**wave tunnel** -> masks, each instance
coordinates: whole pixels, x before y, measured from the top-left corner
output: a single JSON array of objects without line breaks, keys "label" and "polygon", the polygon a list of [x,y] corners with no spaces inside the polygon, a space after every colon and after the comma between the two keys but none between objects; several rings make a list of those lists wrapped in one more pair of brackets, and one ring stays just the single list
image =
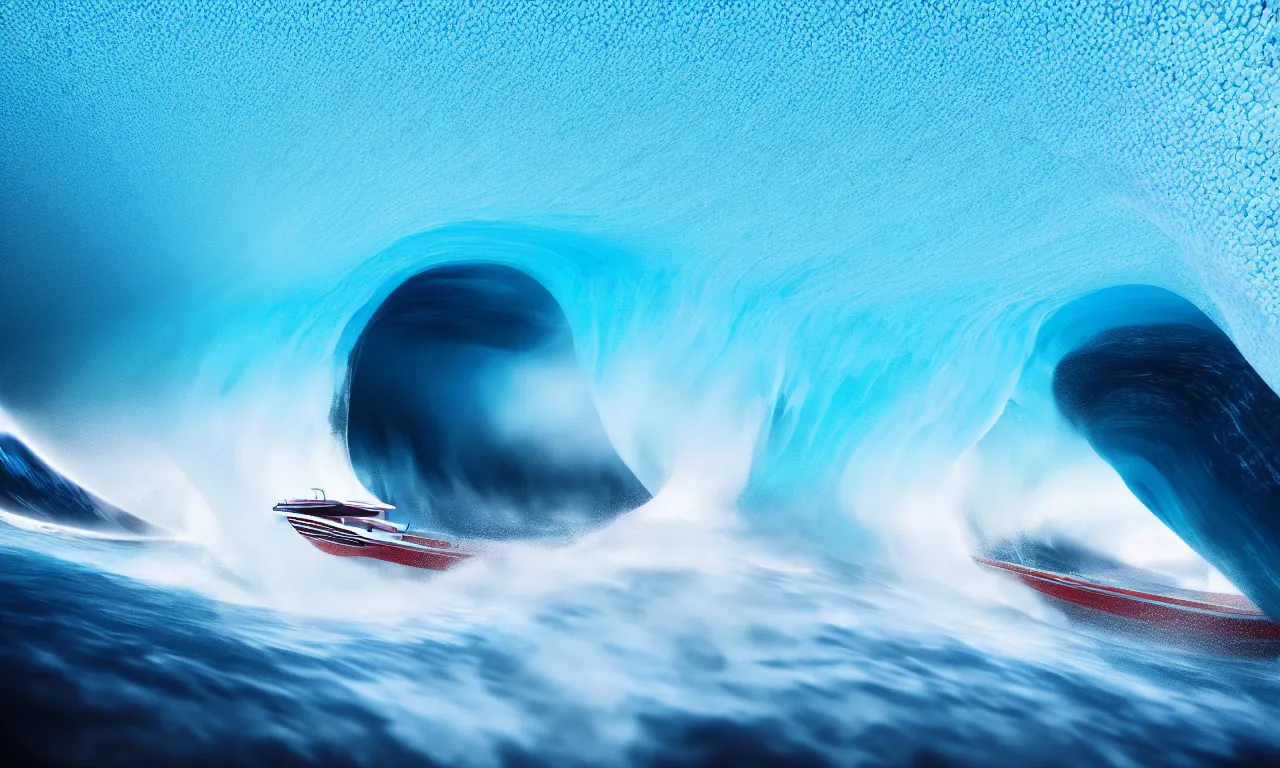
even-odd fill
[{"label": "wave tunnel", "polygon": [[[523,766],[1280,765],[1280,657],[1231,656],[1084,621],[973,560],[1007,541],[1020,548],[1002,558],[1135,588],[1220,594],[1280,618],[1280,2],[728,2],[124,3],[3,3],[0,24],[0,656],[13,764],[223,764]],[[317,486],[330,497],[396,505],[359,543],[448,539],[467,560],[437,574],[360,552],[353,538],[319,549],[272,508]]]},{"label": "wave tunnel", "polygon": [[408,278],[380,304],[361,333],[349,358],[346,386],[340,396],[336,427],[344,431],[352,465],[365,487],[397,507],[397,512],[416,524],[454,535],[493,538],[559,536],[604,522],[649,500],[650,494],[618,456],[608,438],[578,365],[571,328],[557,300],[536,280],[515,268],[496,264],[457,264],[432,268]]},{"label": "wave tunnel", "polygon": [[[1133,288],[1126,291],[1148,299],[1146,312],[1120,325],[1095,331],[1058,361],[1053,373],[1053,398],[1064,417],[1122,477],[1126,485],[1155,515],[1272,616],[1280,616],[1280,399],[1221,329],[1186,300],[1153,289]],[[1119,301],[1127,289],[1114,289],[1086,302]]]}]

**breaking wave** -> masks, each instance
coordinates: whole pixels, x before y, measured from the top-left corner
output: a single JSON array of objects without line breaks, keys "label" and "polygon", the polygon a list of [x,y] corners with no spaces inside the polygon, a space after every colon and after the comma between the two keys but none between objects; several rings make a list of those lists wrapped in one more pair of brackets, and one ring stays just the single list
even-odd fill
[{"label": "breaking wave", "polygon": [[1270,614],[1280,617],[1280,515],[1275,514],[1280,496],[1280,399],[1244,358],[1226,334],[1188,304],[1168,313],[1168,317],[1102,330],[1058,361],[1053,380],[1054,397],[1066,418],[1119,473],[1127,485],[1147,508]]},{"label": "breaking wave", "polygon": [[140,535],[158,535],[161,530],[93,495],[56,471],[13,435],[0,433],[0,509],[25,517],[100,533],[122,533]]},{"label": "breaking wave", "polygon": [[403,281],[378,307],[359,334],[335,415],[358,477],[375,495],[396,505],[398,514],[428,528],[462,536],[497,538],[564,534],[606,521],[651,499],[649,494],[612,449],[580,370],[568,322],[552,296],[530,276],[504,265],[469,264],[436,267]]},{"label": "breaking wave", "polygon": [[[615,4],[252,7],[94,3],[0,13],[0,508],[43,524],[182,541],[132,544],[0,527],[0,691],[24,717],[14,742],[34,760],[93,761],[110,747],[124,763],[144,760],[606,764],[1096,763],[1258,761],[1280,754],[1275,664],[1205,655],[1091,631],[973,568],[972,553],[1027,539],[1045,553],[1152,571],[1185,588],[1237,589],[1280,616],[1276,441],[1280,313],[1276,8],[1261,0],[1224,6],[1067,3],[701,6],[676,9]],[[323,555],[270,517],[271,504],[315,485],[340,498],[378,497],[414,526],[487,539],[486,555],[433,579]],[[177,737],[160,739],[152,713],[173,712]]]}]

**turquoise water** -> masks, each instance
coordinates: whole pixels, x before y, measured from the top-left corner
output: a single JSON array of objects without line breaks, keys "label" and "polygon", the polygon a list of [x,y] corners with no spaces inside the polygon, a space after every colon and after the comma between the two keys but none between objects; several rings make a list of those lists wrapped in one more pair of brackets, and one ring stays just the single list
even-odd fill
[{"label": "turquoise water", "polygon": [[[8,4],[0,14],[0,427],[99,497],[189,541],[182,549],[93,545],[23,532],[5,533],[5,669],[22,669],[5,700],[31,724],[23,748],[48,760],[133,762],[143,752],[204,760],[457,763],[844,764],[863,762],[1197,763],[1274,757],[1275,661],[1219,658],[1096,633],[973,568],[969,553],[1011,530],[1067,538],[1195,587],[1230,588],[1193,534],[1168,530],[1054,409],[1036,339],[1056,311],[1097,289],[1151,285],[1181,296],[1221,330],[1266,385],[1278,384],[1277,11],[1262,0],[1221,8],[1156,4],[573,4],[155,4]],[[576,358],[571,387],[555,377],[502,392],[502,424],[569,433],[592,406],[613,453],[654,499],[573,541],[504,543],[470,567],[432,579],[325,558],[270,519],[271,503],[321,485],[333,496],[368,497],[371,469],[353,466],[341,417],[352,352],[381,303],[414,274],[454,263],[512,266],[541,285],[562,311]],[[1144,311],[1120,301],[1121,319]]]}]

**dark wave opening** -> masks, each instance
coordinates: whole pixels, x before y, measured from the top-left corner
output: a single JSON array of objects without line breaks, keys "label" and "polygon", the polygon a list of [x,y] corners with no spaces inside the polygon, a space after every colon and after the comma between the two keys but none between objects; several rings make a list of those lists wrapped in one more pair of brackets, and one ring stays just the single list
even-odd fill
[{"label": "dark wave opening", "polygon": [[122,533],[142,535],[160,535],[161,530],[127,512],[112,505],[84,489],[52,468],[16,437],[10,434],[0,433],[0,509],[25,517],[101,533]]},{"label": "dark wave opening", "polygon": [[361,333],[349,358],[345,393],[345,435],[352,465],[365,487],[398,508],[394,514],[418,525],[461,536],[508,538],[564,535],[611,519],[650,500],[650,494],[618,456],[605,431],[580,370],[568,321],[554,297],[532,277],[514,268],[491,264],[458,264],[430,269],[406,280],[381,303]]},{"label": "dark wave opening", "polygon": [[1054,369],[1053,396],[1062,414],[1117,471],[1135,495],[1167,525],[1274,618],[1280,614],[1280,400],[1222,330],[1189,303],[1182,299],[1178,313],[1102,329],[1063,356]]}]

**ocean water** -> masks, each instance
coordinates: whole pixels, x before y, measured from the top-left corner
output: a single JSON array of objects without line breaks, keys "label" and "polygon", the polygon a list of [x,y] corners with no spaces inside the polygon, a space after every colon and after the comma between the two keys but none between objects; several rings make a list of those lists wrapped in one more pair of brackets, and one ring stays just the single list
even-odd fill
[{"label": "ocean water", "polygon": [[[359,574],[362,583],[314,612],[242,604],[54,558],[12,533],[6,535],[4,583],[7,737],[14,755],[69,764],[134,764],[150,762],[497,765],[728,765],[1031,764],[1259,764],[1280,755],[1274,728],[1280,669],[1275,661],[1188,652],[1080,628],[1016,594],[1003,604],[958,593],[922,595],[884,571],[845,565],[807,568],[743,550],[737,542],[703,540],[701,552],[652,559],[627,541],[595,542],[594,551],[524,552],[497,563],[426,579]],[[153,552],[160,561],[184,554]],[[733,550],[705,557],[717,545]]]},{"label": "ocean water", "polygon": [[[1242,592],[1274,615],[1280,602],[1280,355],[1276,355],[1280,194],[1280,22],[1269,0],[1230,4],[980,3],[306,3],[9,3],[0,8],[0,499],[4,512],[95,534],[0,526],[0,659],[7,741],[23,760],[58,764],[247,763],[502,765],[1256,764],[1280,760],[1276,655],[1227,653],[1092,625],[976,568],[969,556],[1011,536],[1068,545],[1163,574],[1170,584]],[[271,504],[315,486],[338,498],[383,498],[403,523],[485,541],[483,555],[441,575],[325,556],[272,517]]]}]

